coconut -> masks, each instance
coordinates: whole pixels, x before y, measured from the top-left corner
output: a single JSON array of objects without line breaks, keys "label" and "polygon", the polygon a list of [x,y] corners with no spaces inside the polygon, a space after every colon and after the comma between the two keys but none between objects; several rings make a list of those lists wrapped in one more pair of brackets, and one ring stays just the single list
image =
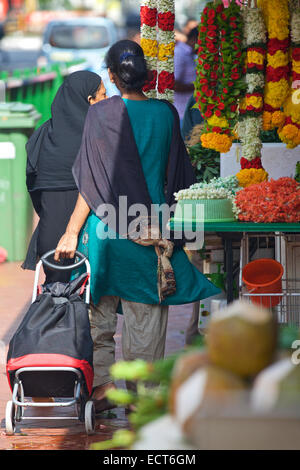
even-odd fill
[{"label": "coconut", "polygon": [[215,366],[207,365],[197,370],[186,380],[178,388],[175,395],[175,404],[174,415],[176,420],[180,425],[183,431],[191,442],[193,434],[198,425],[201,425],[201,417],[209,413],[215,413],[219,407],[222,408],[227,404],[237,404],[244,399],[245,384],[242,379],[229,372]]},{"label": "coconut", "polygon": [[254,382],[250,398],[251,406],[254,411],[263,413],[282,408],[284,409],[294,407],[294,409],[299,409],[300,401],[300,366],[292,363],[291,358],[285,358],[271,365],[258,374]]},{"label": "coconut", "polygon": [[138,433],[138,438],[131,448],[131,450],[197,450],[193,447],[188,443],[187,443],[184,435],[180,427],[171,415],[167,414],[147,424],[140,429]]},{"label": "coconut", "polygon": [[208,353],[212,363],[244,378],[254,376],[271,363],[274,357],[277,343],[277,331],[276,324],[271,311],[253,304],[238,300],[221,310],[215,312],[209,325],[206,340],[207,341]]},{"label": "coconut", "polygon": [[171,414],[174,414],[175,408],[175,399],[177,391],[180,386],[184,382],[197,370],[209,363],[208,355],[206,351],[202,350],[196,351],[191,351],[179,357],[176,361],[172,375],[172,380],[170,388],[169,401],[169,407]]}]

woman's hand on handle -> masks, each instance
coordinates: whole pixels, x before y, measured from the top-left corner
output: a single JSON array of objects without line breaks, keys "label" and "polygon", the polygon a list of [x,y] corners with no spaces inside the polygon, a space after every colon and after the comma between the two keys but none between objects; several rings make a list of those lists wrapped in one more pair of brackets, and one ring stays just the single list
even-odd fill
[{"label": "woman's hand on handle", "polygon": [[88,215],[89,215],[90,209],[88,205],[81,195],[79,194],[75,208],[72,214],[68,225],[65,234],[61,238],[56,248],[56,251],[54,257],[55,262],[61,260],[59,259],[69,258],[71,259],[75,257],[75,252],[77,248],[78,241],[78,237],[81,229]]},{"label": "woman's hand on handle", "polygon": [[59,261],[62,259],[72,259],[75,257],[75,253],[77,248],[78,240],[78,235],[66,232],[61,238],[56,248],[56,253],[55,251],[54,259],[55,261]]}]

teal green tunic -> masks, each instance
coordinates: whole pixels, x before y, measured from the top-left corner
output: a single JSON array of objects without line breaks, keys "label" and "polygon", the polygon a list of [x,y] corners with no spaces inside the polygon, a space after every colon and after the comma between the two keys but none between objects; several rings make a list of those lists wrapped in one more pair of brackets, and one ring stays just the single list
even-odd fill
[{"label": "teal green tunic", "polygon": [[[91,295],[93,302],[97,303],[102,296],[113,295],[131,301],[149,304],[159,304],[157,285],[157,256],[153,246],[141,246],[128,239],[123,238],[107,227],[95,214],[91,212],[81,233],[78,246],[78,250],[87,256],[91,265]],[[149,193],[154,204],[161,204],[165,202],[164,189],[164,184],[173,128],[173,115],[167,104],[157,100],[138,101],[124,99],[129,116],[140,157]],[[166,305],[183,304],[206,298],[220,292],[212,283],[190,263],[183,249],[175,249],[171,261],[176,281],[176,293],[162,301]]]}]

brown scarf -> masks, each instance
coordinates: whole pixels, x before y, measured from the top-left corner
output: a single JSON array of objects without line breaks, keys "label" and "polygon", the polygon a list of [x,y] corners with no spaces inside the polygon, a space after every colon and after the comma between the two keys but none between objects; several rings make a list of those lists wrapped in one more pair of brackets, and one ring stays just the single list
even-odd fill
[{"label": "brown scarf", "polygon": [[132,237],[133,232],[128,234],[130,239],[136,243],[145,246],[153,245],[155,249],[158,258],[157,279],[159,302],[161,303],[167,296],[172,295],[176,292],[176,282],[173,269],[170,260],[173,253],[174,243],[166,239],[162,239],[158,221],[158,218],[152,217],[138,217],[136,226],[140,229],[136,238],[137,232],[135,232],[135,238]]}]

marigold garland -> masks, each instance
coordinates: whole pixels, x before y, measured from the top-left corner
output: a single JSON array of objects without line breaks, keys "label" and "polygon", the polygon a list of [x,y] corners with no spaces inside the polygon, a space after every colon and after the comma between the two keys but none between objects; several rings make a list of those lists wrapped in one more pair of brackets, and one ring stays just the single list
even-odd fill
[{"label": "marigold garland", "polygon": [[237,102],[242,93],[244,86],[242,75],[244,64],[244,55],[242,47],[242,19],[240,9],[235,3],[231,3],[226,10],[221,2],[209,2],[202,12],[201,21],[199,28],[197,68],[197,77],[195,83],[195,98],[200,111],[205,120],[205,123],[201,137],[201,142],[204,147],[213,149],[224,154],[229,151],[235,136],[233,132],[237,117]]},{"label": "marigold garland", "polygon": [[285,103],[283,108],[285,116],[285,120],[279,125],[278,134],[282,142],[286,143],[288,148],[294,148],[300,144],[300,105],[293,97],[294,90],[300,87],[300,6],[298,1],[293,0],[291,3],[291,87],[289,96]]},{"label": "marigold garland", "polygon": [[268,173],[262,168],[245,168],[236,174],[239,184],[242,187],[247,187],[253,184],[259,183],[268,180]]},{"label": "marigold garland", "polygon": [[247,88],[246,93],[239,105],[239,114],[238,133],[242,147],[241,170],[236,176],[239,182],[240,186],[245,187],[268,179],[268,173],[262,168],[261,155],[262,144],[260,136],[263,126],[262,116],[264,100],[264,71],[266,52],[266,29],[263,17],[262,12],[259,8],[253,8],[249,5],[250,8],[243,9],[244,25],[244,46],[246,50],[246,73],[245,80]]},{"label": "marigold garland", "polygon": [[149,78],[143,90],[147,96],[157,98],[173,101],[174,87],[174,55],[175,41],[174,24],[175,20],[174,5],[174,0],[143,0],[140,9],[141,23],[141,47],[143,48],[149,71]]},{"label": "marigold garland", "polygon": [[[278,127],[278,123],[282,123],[284,119],[284,115],[280,109],[283,105],[289,93],[289,15],[289,0],[264,0],[262,3],[262,9],[264,16],[268,34],[268,40],[267,47],[268,51],[267,56],[266,81],[264,96],[265,103],[264,108],[263,122],[264,130],[269,130]],[[279,118],[279,113],[282,116]]]}]

